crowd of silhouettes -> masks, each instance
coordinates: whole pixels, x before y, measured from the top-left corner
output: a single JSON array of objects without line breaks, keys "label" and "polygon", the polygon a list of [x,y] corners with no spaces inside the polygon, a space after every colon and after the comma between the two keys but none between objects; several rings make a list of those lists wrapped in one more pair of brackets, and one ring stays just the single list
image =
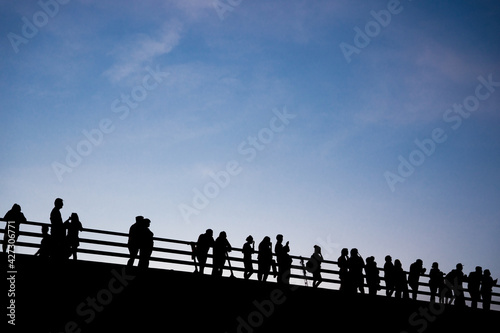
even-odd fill
[{"label": "crowd of silhouettes", "polygon": [[[77,214],[73,213],[64,223],[60,211],[63,206],[63,199],[57,198],[54,203],[54,207],[50,213],[51,231],[49,234],[49,226],[45,225],[42,226],[42,240],[40,246],[35,255],[45,259],[48,258],[58,261],[66,259],[72,256],[74,260],[77,260],[77,249],[80,245],[79,240],[79,232],[84,230]],[[9,210],[3,218],[7,221],[14,221],[15,225],[15,233],[14,240],[18,240],[20,224],[26,222],[26,219],[21,211],[21,207],[17,204],[14,204],[11,210]],[[3,252],[6,252],[8,232],[7,227],[4,233]]]},{"label": "crowd of silhouettes", "polygon": [[[426,271],[422,260],[418,259],[410,265],[408,273],[404,271],[401,261],[397,258],[393,264],[391,256],[387,255],[382,269],[378,268],[374,256],[366,257],[366,263],[356,248],[350,250],[343,248],[337,262],[340,281],[340,292],[348,294],[364,293],[367,285],[369,295],[376,295],[382,289],[380,273],[382,270],[386,296],[409,300],[411,291],[411,298],[416,301],[421,277]],[[467,276],[463,271],[463,265],[459,263],[447,275],[441,271],[438,262],[433,262],[429,275],[430,301],[442,303],[450,304],[454,302],[457,307],[465,307],[465,290],[470,294],[471,308],[477,308],[478,302],[482,301],[482,309],[489,310],[491,305],[492,289],[497,283],[498,279],[493,280],[490,270],[478,266]],[[243,278],[247,281],[255,272],[253,265],[253,255],[257,252],[257,281],[266,281],[271,273],[278,283],[288,285],[290,281],[292,262],[289,241],[283,244],[283,235],[277,234],[274,252],[270,236],[264,236],[256,251],[254,238],[249,234],[242,248],[244,268]],[[77,254],[80,243],[79,232],[84,230],[77,214],[73,212],[64,223],[60,212],[64,204],[62,198],[56,198],[50,216],[50,233],[48,225],[42,225],[42,240],[35,256],[61,261],[72,257],[77,261]],[[212,229],[207,229],[196,241],[191,243],[193,258],[197,273],[204,274],[210,249],[212,249],[212,276],[221,277],[227,261],[233,278],[234,277],[228,253],[233,250],[225,231],[221,231],[215,241]],[[153,249],[153,233],[150,229],[151,220],[138,215],[129,230],[127,247],[129,251],[128,267],[133,266],[135,259],[139,257],[138,267],[143,269],[148,268]],[[14,237],[5,227],[2,248],[5,254],[11,237],[17,242],[20,226],[26,219],[17,203],[4,215],[4,220],[14,223]],[[313,288],[317,288],[323,280],[321,274],[321,265],[324,260],[319,246],[315,245],[313,253],[305,265],[301,259],[304,276],[308,272],[312,274]],[[462,286],[467,281],[467,290]]]}]

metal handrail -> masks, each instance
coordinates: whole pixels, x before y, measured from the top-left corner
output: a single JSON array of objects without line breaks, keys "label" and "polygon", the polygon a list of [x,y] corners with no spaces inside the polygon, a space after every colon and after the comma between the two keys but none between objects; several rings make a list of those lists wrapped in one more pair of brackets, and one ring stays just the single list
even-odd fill
[{"label": "metal handrail", "polygon": [[[189,256],[189,260],[184,260],[154,256],[150,257],[150,261],[194,267],[196,263],[191,259],[192,253],[191,249],[187,250],[182,250],[165,247],[153,246],[153,253],[165,253],[185,256]],[[82,248],[78,248],[76,252],[107,257],[129,258],[129,253]],[[88,238],[79,238],[80,243],[107,246],[114,248],[127,248],[127,242],[108,241]],[[83,228],[83,232],[105,235],[124,237],[128,238],[128,233],[119,232],[87,228]],[[333,275],[334,278],[323,278],[323,283],[340,284],[339,274],[339,270],[326,269],[322,268],[321,272],[329,276]],[[290,277],[296,279],[303,280],[305,279],[310,280],[314,279],[310,275],[304,276],[302,273],[303,267],[298,265],[291,265],[291,272]],[[193,241],[188,241],[157,237],[153,237],[153,241],[162,242],[192,246]],[[24,241],[16,241],[16,247],[39,248],[40,244],[32,243]],[[37,237],[41,239],[42,233],[19,230],[19,236]],[[27,221],[22,223],[26,225],[39,226],[50,225],[50,223]],[[231,262],[244,262],[241,257],[227,256]],[[244,272],[244,268],[232,265],[232,270],[238,272]],[[337,261],[324,260],[322,264],[337,265]],[[416,294],[421,295],[429,296],[431,292],[420,290]],[[307,258],[301,256],[291,255],[290,258],[298,260]],[[429,284],[425,282],[419,282],[419,286],[429,287]],[[490,304],[500,305],[500,300],[492,300]],[[494,291],[491,296],[500,297],[500,293]],[[241,248],[231,248],[236,252],[242,252]],[[292,270],[298,270],[301,274],[293,274]],[[208,262],[205,267],[213,267]],[[258,260],[252,260],[252,263],[257,264]],[[383,291],[386,287],[381,285],[380,287]],[[430,277],[426,274],[422,274],[423,277]],[[0,221],[6,222],[5,219],[0,218]],[[380,281],[384,281],[384,277],[380,277]],[[500,288],[499,284],[493,287]],[[3,228],[0,233],[5,233]],[[212,254],[207,257],[213,258]],[[379,271],[384,270],[378,267]],[[224,268],[228,269],[230,267],[226,266]],[[468,291],[465,287],[463,291]],[[465,299],[470,300],[467,296]],[[0,243],[4,243],[1,239]]]}]

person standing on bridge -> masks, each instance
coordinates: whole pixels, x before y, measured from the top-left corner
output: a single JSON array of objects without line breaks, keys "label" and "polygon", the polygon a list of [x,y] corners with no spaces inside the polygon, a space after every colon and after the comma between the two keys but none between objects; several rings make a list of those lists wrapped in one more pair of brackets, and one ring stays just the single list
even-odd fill
[{"label": "person standing on bridge", "polygon": [[475,271],[470,273],[468,277],[468,281],[467,288],[471,298],[471,308],[473,309],[477,309],[477,304],[481,297],[480,288],[481,281],[483,277],[482,267],[480,266],[476,266]]},{"label": "person standing on bridge", "polygon": [[481,289],[481,293],[483,300],[483,309],[488,311],[489,310],[490,310],[492,294],[492,287],[497,284],[498,280],[498,279],[493,280],[491,276],[491,273],[489,269],[485,269],[484,274],[482,280]]},{"label": "person standing on bridge", "polygon": [[356,248],[352,248],[350,253],[350,257],[348,261],[349,277],[350,283],[351,285],[349,290],[353,293],[357,293],[358,288],[361,294],[364,294],[364,280],[363,269],[365,268],[365,264],[363,259]]},{"label": "person standing on bridge", "polygon": [[403,269],[401,261],[397,258],[394,263],[394,271],[395,293],[395,298],[398,298],[409,299],[408,281],[407,280],[406,273]]},{"label": "person standing on bridge", "polygon": [[[4,217],[6,223],[4,233],[4,238],[3,242],[2,247],[3,252],[6,253],[8,244],[8,240],[12,237],[8,236],[14,234],[14,241],[17,241],[18,235],[19,237],[19,232],[20,224],[26,222],[26,219],[24,215],[21,211],[21,206],[16,203],[12,207],[6,214]],[[8,227],[9,223],[7,222],[14,222],[14,230],[12,230]]]},{"label": "person standing on bridge", "polygon": [[408,283],[412,290],[412,299],[416,301],[417,297],[419,282],[420,275],[423,275],[426,271],[426,270],[423,266],[423,262],[421,259],[417,259],[415,262],[410,265],[409,273],[408,278]]},{"label": "person standing on bridge", "polygon": [[460,262],[456,265],[456,269],[454,269],[446,275],[445,279],[445,283],[450,290],[453,291],[454,302],[455,306],[463,308],[466,306],[463,286],[463,282],[467,282],[467,276],[463,272],[463,266]]},{"label": "person standing on bridge", "polygon": [[226,260],[227,254],[229,252],[233,249],[227,239],[227,235],[225,231],[221,231],[219,235],[215,241],[213,248],[213,264],[212,275],[217,277],[221,277],[223,272],[224,265]]},{"label": "person standing on bridge", "polygon": [[270,240],[270,237],[266,236],[259,245],[258,250],[258,281],[266,281],[270,271],[272,262],[272,244]]},{"label": "person standing on bridge", "polygon": [[142,225],[144,218],[143,216],[136,216],[135,220],[136,222],[130,227],[129,232],[128,243],[127,245],[130,253],[130,257],[127,263],[127,267],[132,267],[139,251],[140,245],[140,237]]},{"label": "person standing on bridge", "polygon": [[375,257],[371,256],[366,259],[366,265],[365,269],[366,275],[366,281],[368,286],[369,294],[370,295],[376,295],[378,290],[380,290],[380,283],[379,270],[375,261]]},{"label": "person standing on bridge", "polygon": [[144,219],[142,222],[142,227],[138,230],[140,230],[140,237],[139,241],[140,247],[139,260],[138,267],[142,269],[146,269],[149,267],[149,263],[153,248],[154,243],[153,238],[154,234],[149,228],[151,223],[150,219]]},{"label": "person standing on bridge", "polygon": [[65,234],[66,234],[60,210],[62,209],[63,205],[63,199],[57,197],[54,202],[54,207],[51,212],[50,216],[51,226],[51,239],[52,251],[51,258],[58,260],[62,260],[66,258],[67,250],[65,244]]},{"label": "person standing on bridge", "polygon": [[244,279],[247,281],[254,272],[252,261],[252,255],[255,251],[255,241],[254,241],[252,236],[250,235],[246,238],[246,242],[243,246],[242,252],[243,252],[244,257],[243,262],[244,260]]},{"label": "person standing on bridge", "polygon": [[341,256],[337,259],[337,264],[339,268],[340,287],[340,291],[344,292],[349,291],[350,287],[349,286],[349,273],[348,264],[349,258],[348,253],[349,255],[349,251],[346,247],[341,250]]},{"label": "person standing on bridge", "polygon": [[34,255],[39,257],[45,260],[46,259],[50,257],[51,243],[51,236],[49,233],[49,226],[47,225],[43,225],[42,228],[42,238],[41,242],[40,247]]},{"label": "person standing on bridge", "polygon": [[284,247],[282,243],[283,241],[283,235],[279,234],[276,236],[277,242],[275,248],[275,253],[277,262],[278,270],[277,281],[279,284],[283,284],[288,285],[289,283],[291,264],[292,260],[288,254],[290,250],[288,240]]},{"label": "person standing on bridge", "polygon": [[444,274],[439,268],[439,264],[436,262],[434,262],[431,269],[429,273],[429,287],[431,295],[430,296],[430,301],[434,304],[436,294],[439,293],[439,303],[443,303],[444,299],[444,294],[447,292],[443,289],[444,287]]},{"label": "person standing on bridge", "polygon": [[78,216],[76,213],[72,213],[72,214],[64,223],[65,229],[67,229],[66,246],[70,252],[70,255],[73,255],[73,260],[77,260],[77,249],[80,245],[79,240],[79,232],[84,230]]},{"label": "person standing on bridge", "polygon": [[212,229],[207,229],[205,233],[199,236],[195,248],[195,254],[198,260],[200,268],[200,273],[203,274],[207,259],[208,255],[209,249],[214,246],[213,231]]},{"label": "person standing on bridge", "polygon": [[386,289],[386,295],[387,297],[391,297],[394,292],[395,288],[394,269],[394,265],[392,262],[392,257],[388,255],[385,257],[384,272],[384,277]]},{"label": "person standing on bridge", "polygon": [[324,259],[321,252],[321,247],[317,245],[314,245],[314,252],[309,261],[307,262],[306,266],[313,276],[313,283],[311,287],[316,288],[320,285],[323,280],[321,274],[321,263],[322,263]]}]

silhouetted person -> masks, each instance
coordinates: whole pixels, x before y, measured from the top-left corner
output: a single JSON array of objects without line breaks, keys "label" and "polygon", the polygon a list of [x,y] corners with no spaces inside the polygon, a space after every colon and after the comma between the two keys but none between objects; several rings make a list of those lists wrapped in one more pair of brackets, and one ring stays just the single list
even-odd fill
[{"label": "silhouetted person", "polygon": [[371,256],[366,259],[365,274],[366,272],[366,280],[368,287],[369,291],[369,295],[376,295],[378,290],[380,290],[380,281],[379,270],[375,261],[375,257]]},{"label": "silhouetted person", "polygon": [[467,280],[466,276],[463,272],[463,265],[460,263],[458,263],[455,269],[448,273],[445,278],[445,283],[449,289],[453,291],[453,296],[455,300],[454,304],[458,307],[465,307],[465,299],[463,286],[463,282]]},{"label": "silhouetted person", "polygon": [[212,275],[218,277],[222,276],[224,266],[228,252],[229,252],[233,249],[227,239],[226,231],[221,231],[219,235],[215,241],[213,248],[213,264]]},{"label": "silhouetted person", "polygon": [[214,246],[213,232],[211,229],[207,229],[205,233],[200,235],[196,244],[196,255],[200,268],[200,273],[203,274],[207,259],[208,255],[209,249]]},{"label": "silhouetted person", "polygon": [[154,233],[149,229],[151,222],[149,219],[144,219],[141,223],[140,231],[139,235],[140,235],[139,243],[140,247],[138,268],[145,269],[149,267],[149,263],[153,248],[154,243],[153,239]]},{"label": "silhouetted person", "polygon": [[468,277],[468,291],[470,295],[471,299],[471,308],[476,309],[478,301],[481,299],[481,295],[480,291],[481,283],[483,276],[482,267],[478,266],[475,269],[475,271],[470,273]]},{"label": "silhouetted person", "polygon": [[365,293],[364,288],[364,280],[363,271],[365,264],[363,259],[356,248],[352,248],[350,254],[350,258],[348,259],[349,279],[350,287],[352,293],[356,293],[358,289],[360,293],[363,294]]},{"label": "silhouetted person", "polygon": [[[20,224],[26,222],[26,219],[24,215],[21,211],[20,205],[14,204],[10,210],[6,213],[4,217],[6,224],[5,223],[4,237],[2,249],[5,254],[7,251],[8,242],[12,235],[15,242],[17,241],[19,234]],[[13,224],[7,222],[14,222],[12,227],[8,226]]]},{"label": "silhouetted person", "polygon": [[341,251],[341,256],[337,259],[337,264],[339,268],[340,287],[340,291],[346,292],[350,289],[349,282],[348,265],[349,255],[348,257],[349,252],[347,248],[343,248]]},{"label": "silhouetted person", "polygon": [[74,260],[77,260],[77,249],[80,245],[79,238],[79,232],[84,230],[78,216],[76,213],[72,213],[72,214],[68,220],[64,222],[65,229],[67,229],[66,244],[67,247]]},{"label": "silhouetted person", "polygon": [[406,274],[407,273],[403,270],[401,261],[397,258],[394,262],[394,271],[395,293],[395,298],[398,298],[409,299],[409,295],[408,284]]},{"label": "silhouetted person", "polygon": [[34,255],[45,259],[50,257],[51,247],[51,236],[49,233],[49,226],[47,225],[43,225],[42,228],[42,238],[41,242],[40,247]]},{"label": "silhouetted person", "polygon": [[251,235],[246,238],[246,242],[243,246],[242,253],[243,251],[244,259],[243,257],[244,265],[244,279],[247,281],[254,272],[252,261],[252,255],[255,251],[255,241],[254,241],[252,236]]},{"label": "silhouetted person", "polygon": [[269,237],[266,235],[259,245],[258,250],[258,281],[266,281],[269,274],[272,262],[272,244]]},{"label": "silhouetted person", "polygon": [[61,198],[57,198],[54,203],[54,207],[51,212],[50,216],[51,226],[51,237],[52,251],[51,258],[58,260],[61,260],[67,258],[67,254],[65,238],[65,234],[66,234],[60,210],[63,206],[63,201]]},{"label": "silhouetted person", "polygon": [[498,280],[498,279],[493,280],[491,276],[491,273],[489,269],[485,269],[483,277],[482,280],[481,289],[481,293],[483,301],[483,309],[486,310],[490,310],[492,294],[492,287],[497,284]]},{"label": "silhouetted person", "polygon": [[130,227],[129,232],[128,244],[127,245],[130,253],[130,257],[127,263],[127,267],[132,267],[139,251],[140,245],[140,236],[142,225],[144,218],[143,216],[136,216],[135,220],[136,222]]},{"label": "silhouetted person", "polygon": [[276,236],[277,242],[275,248],[275,253],[277,260],[278,270],[277,281],[278,283],[289,284],[290,273],[291,265],[292,260],[288,253],[289,253],[290,249],[288,240],[284,247],[282,243],[283,241],[283,235],[279,234]]},{"label": "silhouetted person", "polygon": [[385,258],[384,271],[384,277],[386,289],[386,296],[391,297],[394,292],[395,288],[394,266],[391,256],[387,255]]},{"label": "silhouetted person", "polygon": [[435,297],[438,292],[439,295],[439,303],[443,303],[443,298],[445,292],[447,291],[443,290],[444,286],[444,273],[439,270],[439,266],[437,262],[434,262],[431,269],[429,273],[429,287],[431,295],[429,300],[434,303],[435,301]]},{"label": "silhouetted person", "polygon": [[420,275],[425,274],[426,270],[423,266],[423,262],[421,259],[417,259],[415,262],[410,265],[409,273],[408,278],[408,283],[412,290],[412,299],[416,301],[417,297],[419,282]]},{"label": "silhouetted person", "polygon": [[321,274],[321,264],[324,260],[322,255],[321,253],[321,249],[318,245],[314,245],[314,252],[307,264],[308,267],[313,276],[313,288],[317,288],[321,283],[323,280]]}]

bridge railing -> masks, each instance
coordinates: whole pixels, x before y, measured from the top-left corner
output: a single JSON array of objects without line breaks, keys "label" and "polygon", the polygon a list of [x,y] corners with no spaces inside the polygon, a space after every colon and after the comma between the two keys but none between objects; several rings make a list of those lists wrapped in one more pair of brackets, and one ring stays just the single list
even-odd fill
[{"label": "bridge railing", "polygon": [[[128,233],[87,228],[83,228],[83,233],[80,233],[80,246],[77,251],[79,260],[86,260],[113,263],[125,264],[129,257],[127,245]],[[153,253],[150,259],[150,267],[164,269],[169,269],[194,272],[196,265],[192,258],[191,245],[193,241],[178,240],[159,237],[154,237]],[[34,254],[40,246],[42,236],[40,227],[49,223],[28,221],[21,224],[18,239],[16,243],[16,253]],[[338,289],[340,285],[339,271],[336,261],[324,260],[321,269],[323,281],[319,288]],[[313,279],[310,273],[304,274],[304,268],[300,263],[302,259],[306,262],[309,258],[294,255],[290,255],[293,260],[290,278],[292,284],[301,285],[308,284]],[[243,278],[244,271],[242,250],[234,247],[229,258],[234,275],[239,278]],[[429,300],[430,296],[429,282],[429,275],[423,274],[419,283],[418,300]],[[500,311],[500,285],[495,285],[492,296],[492,309]],[[385,296],[385,288],[383,277],[383,270],[379,267],[381,279],[381,289],[378,293]],[[0,218],[0,227],[0,233],[4,233],[6,224],[4,220]],[[256,258],[253,262],[255,272],[251,278],[256,280],[257,266]],[[224,275],[229,276],[229,264],[226,260]],[[211,260],[207,260],[206,268],[212,268]],[[268,281],[274,281],[271,271]],[[468,294],[466,290],[466,300],[470,301]],[[0,238],[0,242],[3,243],[3,234]],[[210,270],[206,269],[205,274],[209,274]],[[208,257],[213,258],[209,253]]]}]

